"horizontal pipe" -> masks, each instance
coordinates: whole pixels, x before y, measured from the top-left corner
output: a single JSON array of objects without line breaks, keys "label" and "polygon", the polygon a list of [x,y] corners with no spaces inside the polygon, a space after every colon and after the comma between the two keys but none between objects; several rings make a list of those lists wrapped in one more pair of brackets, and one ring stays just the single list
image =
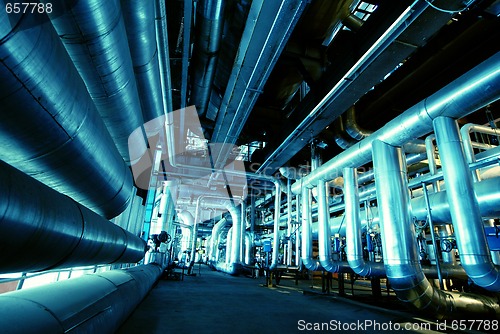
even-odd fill
[{"label": "horizontal pipe", "polygon": [[144,257],[146,244],[143,240],[120,227],[110,222],[66,196],[53,190],[0,160],[0,183],[3,189],[0,193],[0,273],[38,271],[59,268],[108,263],[131,263],[140,261]]},{"label": "horizontal pipe", "polygon": [[10,292],[0,295],[0,327],[4,333],[66,333],[70,332],[87,333],[114,333],[144,298],[161,274],[162,268],[154,263],[122,270],[112,270],[101,273],[85,275],[77,278],[61,281],[37,287]]},{"label": "horizontal pipe", "polygon": [[[117,148],[125,162],[130,163],[131,154],[129,154],[128,139],[131,133],[137,128],[143,125],[142,109],[138,93],[122,10],[118,0],[103,1],[97,0],[78,1],[64,0],[64,10],[55,10],[48,14],[68,53],[73,60],[74,64],[84,81],[97,109],[101,116]],[[146,144],[141,147],[143,153],[146,149]],[[140,156],[140,152],[134,152],[133,155]]]},{"label": "horizontal pipe", "polygon": [[83,205],[108,218],[116,217],[128,206],[133,185],[132,176],[115,146],[78,72],[51,24],[40,15],[31,14],[2,16],[7,14],[2,10],[0,29],[0,99],[1,110],[0,115],[0,159],[8,163],[52,188],[72,198]]},{"label": "horizontal pipe", "polygon": [[160,72],[156,37],[155,16],[155,1],[151,0],[147,1],[137,0],[121,0],[121,4],[128,40],[137,87],[142,109],[142,115],[145,122],[155,119],[163,114],[164,111],[160,78]]},{"label": "horizontal pipe", "polygon": [[432,120],[440,116],[446,116],[456,118],[461,118],[499,99],[500,95],[500,52],[494,55],[440,90],[407,110],[365,139],[339,154],[305,177],[301,183],[295,182],[292,187],[292,191],[296,194],[300,192],[300,186],[314,187],[319,179],[327,181],[331,180],[340,175],[342,167],[359,167],[371,161],[371,143],[375,140],[380,140],[395,146],[401,146],[411,140],[424,136],[432,131]]}]

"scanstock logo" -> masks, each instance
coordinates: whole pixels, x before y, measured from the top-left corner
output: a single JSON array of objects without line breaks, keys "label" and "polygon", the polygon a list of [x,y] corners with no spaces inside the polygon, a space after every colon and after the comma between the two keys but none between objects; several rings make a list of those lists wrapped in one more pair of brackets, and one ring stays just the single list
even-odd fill
[{"label": "scanstock logo", "polygon": [[[199,199],[203,199],[205,203],[215,202],[220,203],[226,202],[232,205],[239,205],[247,195],[247,179],[244,165],[242,160],[238,160],[239,148],[233,144],[217,143],[210,143],[205,138],[195,106],[190,106],[172,112],[165,116],[158,117],[146,123],[131,134],[128,143],[133,175],[137,187],[144,189],[157,186],[150,183],[151,171],[158,176],[157,180],[171,181],[175,184],[176,194],[170,194],[175,202],[189,198],[194,204]],[[216,165],[219,161],[223,162],[221,166]]]}]

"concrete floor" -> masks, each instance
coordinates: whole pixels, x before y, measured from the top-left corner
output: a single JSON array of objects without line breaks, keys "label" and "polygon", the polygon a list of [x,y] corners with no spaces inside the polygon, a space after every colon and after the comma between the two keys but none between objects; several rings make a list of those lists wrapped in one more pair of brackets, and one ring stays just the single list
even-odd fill
[{"label": "concrete floor", "polygon": [[[325,295],[318,293],[303,293],[310,289],[311,282],[307,280],[296,286],[294,280],[282,279],[278,287],[265,287],[265,278],[254,279],[242,276],[235,277],[223,273],[212,271],[207,267],[196,265],[195,270],[196,276],[185,276],[183,280],[160,280],[157,285],[124,324],[118,332],[122,334],[135,333],[298,333],[321,328],[326,332],[330,331],[371,333],[396,332],[387,329],[416,325],[418,320],[403,312],[389,311],[366,305],[330,295]],[[406,331],[412,333],[428,333],[437,332],[436,324],[427,324],[424,330]]]}]

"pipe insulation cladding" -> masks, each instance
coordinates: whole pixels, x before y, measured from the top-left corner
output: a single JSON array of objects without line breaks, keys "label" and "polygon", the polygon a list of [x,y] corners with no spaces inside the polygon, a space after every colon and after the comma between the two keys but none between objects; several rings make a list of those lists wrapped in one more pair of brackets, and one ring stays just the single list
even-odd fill
[{"label": "pipe insulation cladding", "polygon": [[109,221],[90,210],[12,167],[0,160],[0,184],[2,188],[0,195],[0,273],[40,271],[49,269],[109,263],[135,263],[143,258],[147,247],[143,240]]},{"label": "pipe insulation cladding", "polygon": [[112,270],[96,274],[91,274],[42,286],[5,293],[0,296],[0,327],[3,333],[106,333],[114,333],[144,298],[157,280],[162,271],[161,267],[155,264],[149,264],[122,270]]},{"label": "pipe insulation cladding", "polygon": [[107,218],[115,217],[128,207],[132,191],[133,181],[131,173],[120,155],[89,94],[86,87],[55,30],[46,17],[41,15],[23,14],[8,14],[2,10],[0,16],[0,145],[0,159]]}]

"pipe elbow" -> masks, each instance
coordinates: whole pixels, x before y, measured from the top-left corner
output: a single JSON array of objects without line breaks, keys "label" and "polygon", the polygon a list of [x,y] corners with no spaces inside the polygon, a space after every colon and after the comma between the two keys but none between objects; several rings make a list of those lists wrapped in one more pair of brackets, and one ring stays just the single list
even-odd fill
[{"label": "pipe elbow", "polygon": [[311,271],[318,271],[323,270],[323,269],[318,261],[316,261],[309,257],[302,257],[301,259],[303,266],[307,269]]},{"label": "pipe elbow", "polygon": [[496,267],[490,262],[484,262],[475,264],[461,263],[468,275],[475,284],[489,291],[496,292],[500,292],[500,273],[497,267]]}]

